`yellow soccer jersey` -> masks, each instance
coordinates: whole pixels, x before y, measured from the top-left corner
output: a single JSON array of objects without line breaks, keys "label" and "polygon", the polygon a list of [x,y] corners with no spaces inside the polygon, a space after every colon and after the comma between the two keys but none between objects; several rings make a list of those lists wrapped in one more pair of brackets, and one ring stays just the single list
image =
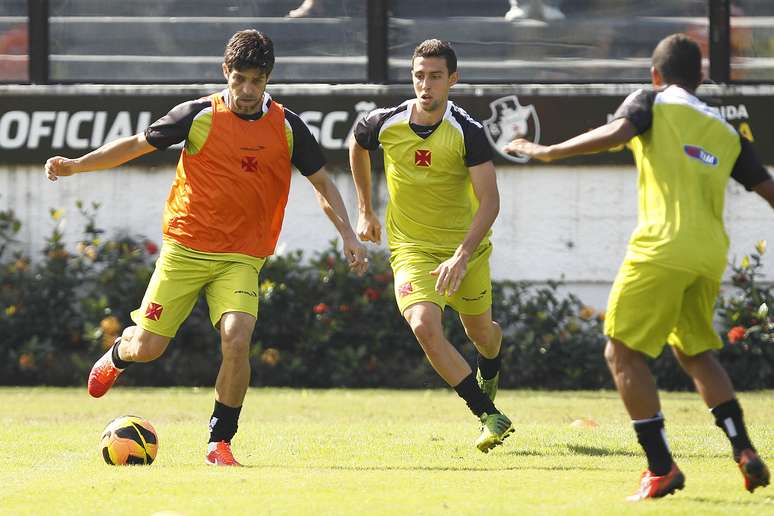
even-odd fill
[{"label": "yellow soccer jersey", "polygon": [[[492,160],[491,148],[486,138],[482,125],[449,100],[443,119],[437,125],[428,127],[410,123],[410,116],[415,100],[411,99],[396,107],[375,110],[357,124],[354,134],[358,144],[372,151],[381,145],[384,152],[384,164],[389,194],[386,218],[386,227],[389,247],[393,251],[403,248],[411,247],[449,255],[460,245],[468,231],[478,207],[478,201],[474,193],[468,168]],[[488,234],[479,246],[488,245]]]},{"label": "yellow soccer jersey", "polygon": [[723,120],[717,109],[711,108],[687,91],[677,86],[671,86],[661,91],[638,91],[629,96],[617,111],[614,118],[626,118],[635,125],[640,133],[630,143],[639,173],[638,182],[638,224],[630,239],[626,260],[633,262],[654,262],[666,267],[692,272],[719,280],[726,266],[728,243],[723,221],[725,192],[729,177],[733,177],[749,190],[770,176],[755,157],[749,142],[741,138],[734,128]]}]

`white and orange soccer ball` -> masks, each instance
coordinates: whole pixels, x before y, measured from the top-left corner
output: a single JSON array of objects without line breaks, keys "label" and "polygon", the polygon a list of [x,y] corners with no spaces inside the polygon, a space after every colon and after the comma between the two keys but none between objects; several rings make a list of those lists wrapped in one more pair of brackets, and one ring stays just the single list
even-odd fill
[{"label": "white and orange soccer ball", "polygon": [[150,465],[154,460],[158,450],[158,439],[156,431],[149,421],[140,417],[127,415],[119,417],[110,422],[102,433],[100,444],[100,451],[106,463],[112,465]]}]

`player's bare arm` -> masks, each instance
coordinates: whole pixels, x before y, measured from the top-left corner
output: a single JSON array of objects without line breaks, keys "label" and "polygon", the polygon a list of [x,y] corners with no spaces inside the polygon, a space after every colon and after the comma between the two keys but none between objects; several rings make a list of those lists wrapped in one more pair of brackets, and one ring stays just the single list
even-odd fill
[{"label": "player's bare arm", "polygon": [[324,212],[334,225],[342,237],[344,252],[351,269],[359,275],[364,274],[368,267],[367,253],[364,245],[359,242],[350,224],[345,205],[337,188],[324,167],[307,177],[314,187],[317,199]]},{"label": "player's bare arm", "polygon": [[752,189],[760,196],[766,200],[773,209],[774,207],[774,179],[768,179],[759,184]]},{"label": "player's bare arm", "polygon": [[357,234],[361,241],[381,242],[381,225],[376,214],[373,210],[371,198],[371,163],[369,151],[358,144],[353,137],[350,146],[350,164],[358,198],[358,211]]},{"label": "player's bare arm", "polygon": [[108,143],[97,149],[85,155],[75,159],[70,159],[60,156],[56,156],[48,159],[44,167],[48,180],[55,181],[60,177],[66,177],[77,173],[114,168],[157,149],[147,142],[144,133],[134,135],[118,139]]},{"label": "player's bare arm", "polygon": [[452,257],[440,264],[431,274],[437,276],[436,289],[439,293],[447,293],[452,296],[457,291],[465,276],[468,262],[472,254],[477,248],[493,224],[499,212],[500,204],[499,192],[497,186],[495,168],[491,160],[469,168],[472,185],[476,196],[479,201],[479,207],[474,217],[470,228],[463,241],[457,249]]},{"label": "player's bare arm", "polygon": [[514,140],[504,148],[506,153],[517,156],[527,156],[544,162],[548,162],[584,154],[591,154],[601,152],[626,143],[637,135],[637,129],[630,121],[624,118],[620,118],[609,123],[560,143],[548,146],[536,144],[522,138]]}]

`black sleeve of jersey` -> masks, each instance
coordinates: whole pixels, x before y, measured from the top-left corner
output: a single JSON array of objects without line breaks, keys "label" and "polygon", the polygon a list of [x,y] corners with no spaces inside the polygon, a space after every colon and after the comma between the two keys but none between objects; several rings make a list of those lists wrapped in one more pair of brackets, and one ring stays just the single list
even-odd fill
[{"label": "black sleeve of jersey", "polygon": [[311,133],[308,127],[298,115],[286,108],[284,108],[285,118],[290,125],[293,135],[293,151],[291,157],[291,161],[303,176],[308,176],[314,174],[322,168],[327,163],[319,144]]},{"label": "black sleeve of jersey", "polygon": [[740,135],[741,146],[741,150],[739,155],[732,170],[731,177],[739,183],[744,186],[746,190],[751,191],[759,184],[771,178],[770,174],[760,161],[751,142],[744,137]]},{"label": "black sleeve of jersey", "polygon": [[384,121],[385,110],[380,109],[369,113],[358,121],[354,130],[354,137],[357,143],[362,147],[369,150],[376,150],[379,146],[379,139],[378,141],[379,132]]},{"label": "black sleeve of jersey", "polygon": [[465,146],[466,150],[465,163],[467,167],[472,167],[493,160],[493,155],[491,146],[484,132],[483,126],[470,124],[463,130]]},{"label": "black sleeve of jersey", "polygon": [[653,107],[656,95],[656,91],[649,91],[640,89],[629,95],[618,108],[614,114],[612,120],[624,118],[630,121],[637,128],[637,134],[641,134],[647,131],[652,125]]},{"label": "black sleeve of jersey", "polygon": [[467,112],[455,105],[452,108],[452,115],[462,128],[465,148],[465,166],[470,167],[475,166],[493,160],[493,155],[491,146],[487,138],[482,125],[470,116]]},{"label": "black sleeve of jersey", "polygon": [[148,143],[160,150],[165,149],[173,145],[184,141],[187,137],[194,119],[198,113],[212,104],[209,98],[203,98],[196,100],[185,102],[174,107],[168,114],[151,124],[145,131],[145,136]]}]

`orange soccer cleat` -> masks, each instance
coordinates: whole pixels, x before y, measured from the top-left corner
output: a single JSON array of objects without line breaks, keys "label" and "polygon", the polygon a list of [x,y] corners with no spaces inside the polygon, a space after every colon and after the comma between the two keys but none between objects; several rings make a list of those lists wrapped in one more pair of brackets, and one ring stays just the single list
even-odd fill
[{"label": "orange soccer cleat", "polygon": [[651,498],[659,498],[673,493],[677,490],[683,489],[685,484],[685,477],[674,462],[670,471],[666,475],[660,476],[653,475],[650,470],[646,470],[642,475],[638,492],[631,496],[627,497],[627,501],[636,502]]},{"label": "orange soccer cleat", "polygon": [[223,441],[218,442],[211,442],[208,446],[208,452],[205,460],[208,465],[228,466],[242,466],[234,459],[229,442]]},{"label": "orange soccer cleat", "polygon": [[757,453],[750,449],[745,449],[740,453],[740,457],[738,463],[739,468],[744,478],[746,490],[752,493],[756,488],[768,486],[770,481],[770,474],[768,468],[758,455]]},{"label": "orange soccer cleat", "polygon": [[112,346],[94,365],[90,372],[88,380],[88,392],[93,397],[98,398],[104,395],[112,386],[117,378],[123,370],[115,367],[112,358]]}]

